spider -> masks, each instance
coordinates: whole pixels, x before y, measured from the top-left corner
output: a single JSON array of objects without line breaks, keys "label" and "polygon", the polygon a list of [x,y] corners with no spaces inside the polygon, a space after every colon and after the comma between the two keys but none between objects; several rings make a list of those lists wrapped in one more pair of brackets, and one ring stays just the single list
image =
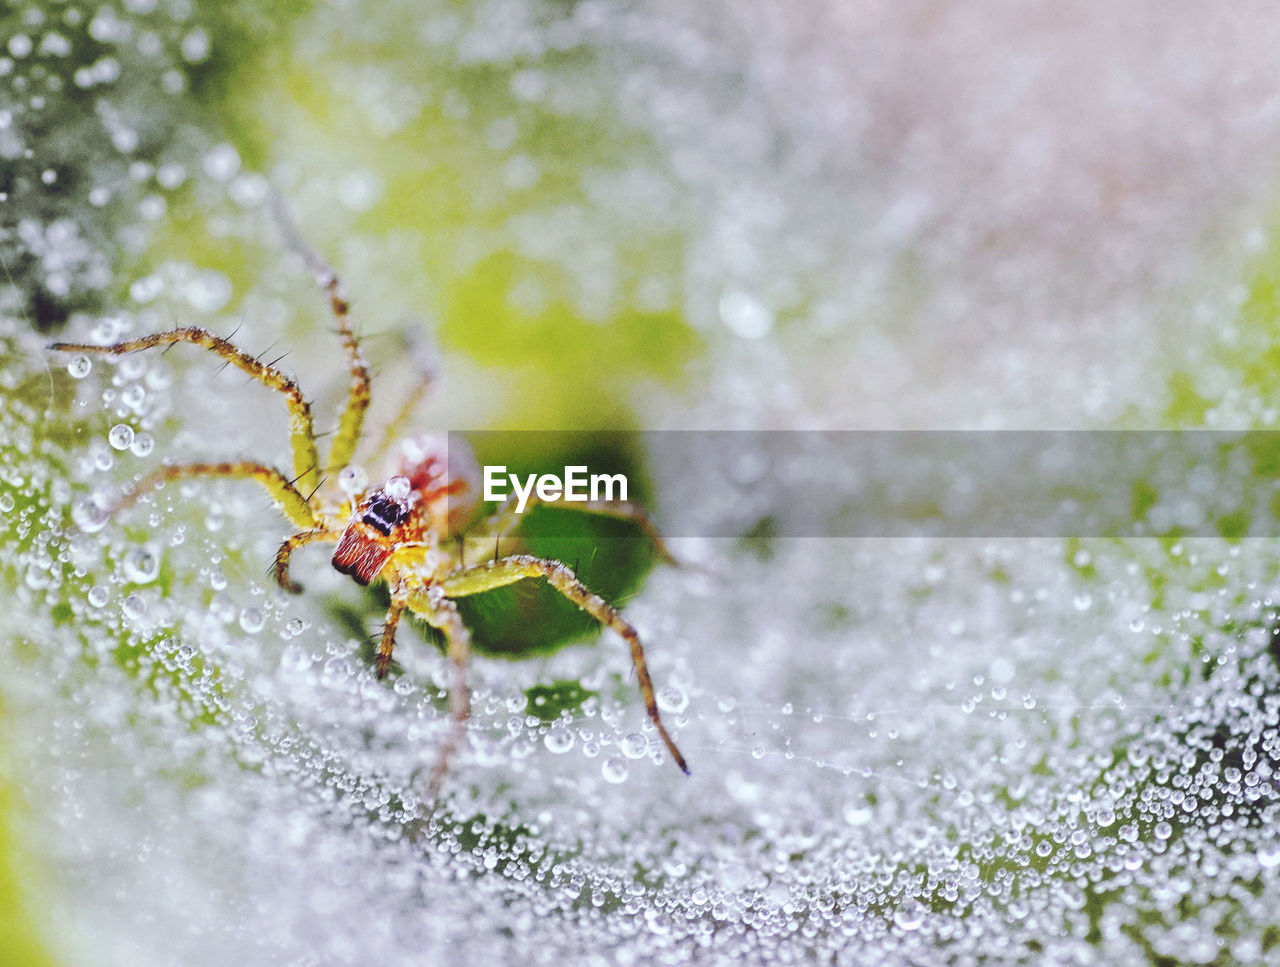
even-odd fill
[{"label": "spider", "polygon": [[[443,633],[451,669],[449,731],[430,774],[429,797],[436,798],[452,756],[464,737],[471,706],[467,675],[471,638],[454,600],[530,579],[544,579],[557,592],[627,641],[647,713],[677,767],[690,774],[685,760],[661,720],[640,637],[620,612],[578,580],[572,569],[559,561],[522,554],[497,556],[498,536],[515,521],[514,497],[491,516],[473,523],[478,504],[478,469],[470,448],[439,434],[414,434],[401,441],[391,475],[380,485],[348,493],[329,482],[354,478],[349,466],[358,446],[371,396],[370,377],[350,321],[349,306],[335,271],[294,236],[293,240],[327,296],[350,373],[350,387],[326,461],[320,458],[310,403],[291,377],[208,330],[192,325],[107,345],[54,342],[50,350],[113,356],[182,343],[200,345],[284,397],[288,408],[293,476],[256,460],[165,465],[124,492],[110,512],[119,512],[147,492],[181,477],[246,478],[259,482],[298,531],[282,542],[271,567],[277,584],[290,594],[303,590],[288,573],[292,554],[303,546],[321,542],[336,543],[331,565],[363,586],[382,580],[389,587],[390,601],[378,645],[375,675],[382,680],[390,667],[398,625],[407,610]],[[664,560],[674,563],[654,526],[639,507],[626,501],[592,501],[575,505],[584,511],[635,521]],[[388,449],[395,428],[406,421],[428,385],[428,378],[388,427],[378,452]],[[489,547],[496,550],[486,563],[465,564],[488,556]]]}]

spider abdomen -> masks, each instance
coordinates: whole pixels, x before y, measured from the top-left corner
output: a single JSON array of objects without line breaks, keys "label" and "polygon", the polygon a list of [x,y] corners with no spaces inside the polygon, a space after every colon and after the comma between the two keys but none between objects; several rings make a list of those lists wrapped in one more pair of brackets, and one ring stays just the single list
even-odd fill
[{"label": "spider abdomen", "polygon": [[391,549],[383,544],[373,526],[362,520],[350,522],[343,532],[332,558],[332,566],[341,573],[349,575],[362,586],[368,585],[379,574],[391,555]]}]

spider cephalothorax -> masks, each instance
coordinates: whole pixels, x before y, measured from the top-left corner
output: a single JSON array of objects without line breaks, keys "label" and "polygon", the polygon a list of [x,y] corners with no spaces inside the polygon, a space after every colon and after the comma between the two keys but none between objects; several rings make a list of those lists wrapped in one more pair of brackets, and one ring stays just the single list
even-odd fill
[{"label": "spider cephalothorax", "polygon": [[[577,580],[572,570],[558,561],[518,554],[467,565],[466,560],[484,560],[497,545],[497,536],[512,526],[515,506],[511,501],[490,518],[476,520],[479,472],[469,448],[439,435],[419,434],[401,441],[392,475],[376,488],[345,491],[339,486],[358,446],[370,395],[369,374],[360,354],[337,277],[319,257],[303,247],[302,252],[326,288],[351,373],[350,389],[327,460],[321,463],[310,406],[293,379],[214,334],[197,327],[180,328],[106,346],[54,343],[54,350],[116,355],[184,342],[203,346],[284,396],[289,411],[293,475],[254,461],[166,465],[131,488],[115,507],[117,511],[166,481],[193,476],[254,479],[264,486],[298,530],[279,546],[273,570],[280,587],[295,593],[302,590],[289,576],[290,556],[299,548],[315,542],[335,542],[332,566],[364,586],[379,580],[387,584],[391,601],[381,633],[376,674],[382,679],[390,668],[397,627],[406,609],[443,632],[452,666],[451,727],[431,775],[429,793],[434,797],[444,776],[450,756],[463,737],[470,707],[466,673],[471,636],[453,600],[529,579],[544,579],[559,593],[626,639],[650,721],[676,764],[687,773],[685,761],[661,721],[639,636],[618,610]],[[624,501],[593,501],[575,505],[584,511],[634,520],[643,528],[662,557],[672,559],[641,509]],[[376,452],[387,450],[386,437]]]},{"label": "spider cephalothorax", "polygon": [[331,563],[340,572],[348,575],[364,587],[379,575],[396,546],[412,539],[405,532],[412,529],[411,515],[418,496],[411,491],[408,477],[396,476],[389,479],[382,489],[372,491],[358,503],[340,538]]}]

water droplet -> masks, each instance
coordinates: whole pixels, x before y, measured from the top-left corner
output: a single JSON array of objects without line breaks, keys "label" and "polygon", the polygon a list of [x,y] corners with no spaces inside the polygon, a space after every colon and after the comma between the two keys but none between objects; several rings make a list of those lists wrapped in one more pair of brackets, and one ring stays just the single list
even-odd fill
[{"label": "water droplet", "polygon": [[113,426],[108,433],[108,442],[112,448],[118,451],[122,451],[129,448],[134,439],[134,430],[127,424],[121,423]]},{"label": "water droplet", "polygon": [[67,371],[71,377],[78,380],[87,377],[92,369],[92,362],[88,356],[79,354],[72,357],[67,364]]},{"label": "water droplet", "polygon": [[556,754],[562,754],[568,751],[573,747],[575,740],[572,731],[561,724],[557,723],[550,728],[544,738],[544,744],[549,751]]},{"label": "water droplet", "polygon": [[136,584],[145,584],[154,581],[159,574],[161,557],[159,552],[154,546],[144,545],[127,552],[123,562],[123,569],[126,580]]},{"label": "water droplet", "polygon": [[135,383],[126,387],[121,393],[121,402],[126,406],[135,411],[139,410],[145,401],[146,395],[146,390],[142,385]]},{"label": "water droplet", "polygon": [[602,761],[601,772],[606,781],[617,784],[625,781],[628,776],[628,767],[625,759],[620,756],[611,756]]},{"label": "water droplet", "polygon": [[851,826],[861,826],[866,824],[872,819],[872,811],[865,803],[855,801],[846,804],[843,811],[844,820]]},{"label": "water droplet", "polygon": [[306,671],[312,665],[312,657],[308,649],[299,643],[295,642],[285,647],[281,655],[280,665],[284,671],[296,673]]},{"label": "water droplet", "polygon": [[88,602],[92,607],[99,608],[105,606],[109,599],[109,594],[106,588],[99,585],[95,585],[88,590],[87,595]]},{"label": "water droplet", "polygon": [[240,170],[241,160],[237,150],[229,144],[224,143],[216,146],[207,153],[203,160],[203,167],[207,174],[216,181],[227,182]]},{"label": "water droplet", "polygon": [[411,491],[411,484],[408,478],[404,476],[392,476],[385,484],[383,489],[390,496],[394,498],[407,498]]},{"label": "water droplet", "polygon": [[126,619],[133,620],[137,620],[145,616],[147,612],[147,605],[145,599],[139,594],[134,593],[128,595],[122,603],[121,608],[122,613]]},{"label": "water droplet", "polygon": [[620,744],[620,750],[628,759],[636,759],[641,758],[647,753],[648,743],[645,737],[637,732],[629,732],[622,740]]},{"label": "water droplet", "polygon": [[766,753],[765,747],[761,744],[757,744],[751,749],[751,754],[754,759],[763,759]]},{"label": "water droplet", "polygon": [[12,493],[7,492],[0,494],[0,513],[8,514],[14,509],[16,502]]},{"label": "water droplet", "polygon": [[78,529],[83,533],[93,533],[102,529],[108,521],[108,513],[89,497],[75,502],[72,507],[72,519]]},{"label": "water droplet", "polygon": [[913,931],[919,929],[924,922],[925,912],[924,908],[918,901],[910,900],[894,912],[893,919],[895,925],[900,929],[906,931]]},{"label": "water droplet", "polygon": [[772,330],[774,322],[773,312],[756,298],[741,291],[733,290],[723,294],[719,301],[719,312],[722,322],[736,335],[745,339],[760,339]]},{"label": "water droplet", "polygon": [[684,691],[678,687],[671,685],[667,685],[658,691],[656,698],[661,710],[675,714],[683,712],[688,704],[688,698]]},{"label": "water droplet", "polygon": [[239,621],[240,627],[248,633],[253,634],[259,632],[264,627],[265,621],[263,614],[259,609],[251,607],[247,607],[240,612]]},{"label": "water droplet", "polygon": [[136,456],[140,457],[144,457],[150,454],[154,447],[154,439],[149,433],[137,433],[130,447],[130,451]]},{"label": "water droplet", "polygon": [[352,465],[343,469],[338,476],[338,483],[341,490],[348,495],[353,495],[365,490],[368,482],[367,475],[363,469],[357,466]]}]

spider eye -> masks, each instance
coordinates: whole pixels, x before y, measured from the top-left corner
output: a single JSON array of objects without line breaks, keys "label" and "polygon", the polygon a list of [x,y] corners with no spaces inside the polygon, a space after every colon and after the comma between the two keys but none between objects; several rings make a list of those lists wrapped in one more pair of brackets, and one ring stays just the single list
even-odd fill
[{"label": "spider eye", "polygon": [[408,506],[403,502],[380,492],[371,498],[362,515],[362,521],[376,528],[385,536],[389,536],[392,530],[408,517]]}]

